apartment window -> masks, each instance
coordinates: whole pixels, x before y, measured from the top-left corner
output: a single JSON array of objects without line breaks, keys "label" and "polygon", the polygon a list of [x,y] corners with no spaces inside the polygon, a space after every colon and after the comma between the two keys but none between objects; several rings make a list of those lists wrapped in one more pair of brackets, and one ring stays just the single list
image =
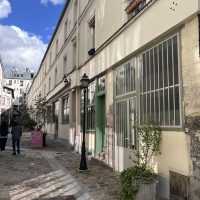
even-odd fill
[{"label": "apartment window", "polygon": [[96,85],[96,81],[93,81],[93,82],[89,84],[87,94],[87,112],[86,117],[87,121],[86,128],[88,130],[94,130],[95,128],[95,97]]},{"label": "apartment window", "polygon": [[[89,46],[88,51],[89,51],[88,53],[90,56],[90,50],[91,52],[93,48],[94,50],[95,49],[95,15],[89,20],[88,25],[89,28],[88,29],[89,34],[88,32],[88,48]],[[93,54],[94,52],[94,51],[93,49]]]},{"label": "apartment window", "polygon": [[2,100],[2,105],[5,105],[5,97],[3,97]]},{"label": "apartment window", "polygon": [[77,51],[77,47],[76,38],[72,41],[73,47],[73,62],[72,65],[74,69],[76,66],[76,59]]},{"label": "apartment window", "polygon": [[14,80],[14,84],[16,84],[16,80]]},{"label": "apartment window", "polygon": [[56,41],[56,57],[58,53],[58,38]]},{"label": "apartment window", "polygon": [[68,36],[68,18],[65,22],[64,31],[64,39],[66,40]]},{"label": "apartment window", "polygon": [[140,121],[144,121],[152,118],[156,121],[162,126],[180,126],[180,109],[179,78],[179,65],[178,56],[179,52],[178,43],[178,36],[176,35],[167,40],[152,48],[148,50],[140,55],[140,71],[141,76],[140,87]]},{"label": "apartment window", "polygon": [[55,69],[55,84],[54,84],[56,87],[57,83],[57,69]]},{"label": "apartment window", "polygon": [[23,77],[23,74],[21,74],[21,77]]},{"label": "apartment window", "polygon": [[69,123],[69,96],[67,96],[63,98],[62,101],[62,122],[67,123]]},{"label": "apartment window", "polygon": [[115,73],[116,73],[115,78],[116,83],[115,86],[115,95],[118,96],[135,91],[136,87],[135,78],[136,73],[135,66],[134,62],[136,61],[132,60],[130,61],[129,61],[118,68]]},{"label": "apartment window", "polygon": [[74,5],[74,26],[76,24],[77,18],[77,0],[75,0]]},{"label": "apartment window", "polygon": [[49,65],[51,68],[52,60],[52,52],[50,52],[49,61]]},{"label": "apartment window", "polygon": [[12,85],[12,80],[9,80],[9,85]]},{"label": "apartment window", "polygon": [[67,56],[64,56],[63,61],[63,75],[66,74],[67,60]]},{"label": "apartment window", "polygon": [[51,78],[49,78],[49,93],[51,89]]},{"label": "apartment window", "polygon": [[34,74],[33,73],[30,74],[32,79],[33,77],[34,79]]},{"label": "apartment window", "polygon": [[20,81],[20,86],[23,86],[23,81]]},{"label": "apartment window", "polygon": [[136,146],[136,140],[135,129],[133,128],[133,124],[136,118],[136,97],[129,97],[131,98],[126,98],[122,100],[118,101],[116,101],[115,106],[116,117],[115,120],[115,127],[117,135],[117,146],[128,148],[129,146],[130,145],[135,148]]}]

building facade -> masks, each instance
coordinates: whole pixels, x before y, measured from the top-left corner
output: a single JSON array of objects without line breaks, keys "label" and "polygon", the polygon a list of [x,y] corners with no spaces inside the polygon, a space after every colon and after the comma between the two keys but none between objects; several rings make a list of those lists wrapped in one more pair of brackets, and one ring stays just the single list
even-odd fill
[{"label": "building facade", "polygon": [[156,168],[161,177],[156,189],[160,195],[168,199],[173,196],[191,199],[199,199],[200,167],[197,146],[200,147],[198,140],[199,136],[198,127],[194,128],[193,123],[199,120],[200,106],[199,70],[200,62],[199,57],[200,53],[199,34],[199,12],[200,6],[198,0],[191,1],[139,0],[116,1],[96,0],[68,0],[65,6],[36,76],[28,94],[28,104],[34,106],[35,102],[41,94],[47,98],[47,122],[43,130],[50,136],[71,144],[80,153],[82,137],[83,93],[80,87],[80,80],[85,72],[90,78],[87,96],[86,125],[86,144],[88,151],[92,152],[93,156],[102,156],[106,163],[115,170],[120,171],[134,164],[129,158],[132,154],[132,148],[137,148],[137,135],[132,127],[135,120],[144,121],[153,118],[162,128],[162,134],[163,140],[161,150],[161,154],[158,158]]},{"label": "building facade", "polygon": [[27,68],[23,71],[24,70],[19,71],[16,67],[11,68],[13,69],[4,69],[4,75],[5,85],[8,87],[12,88],[14,92],[15,100],[14,98],[14,103],[15,105],[19,105],[23,103],[27,104],[27,94],[31,86],[34,76],[34,72]]},{"label": "building facade", "polygon": [[0,122],[4,120],[6,120],[9,124],[10,120],[10,113],[12,106],[14,98],[14,94],[13,89],[8,87],[5,85],[4,74],[4,70],[3,63],[0,58]]}]

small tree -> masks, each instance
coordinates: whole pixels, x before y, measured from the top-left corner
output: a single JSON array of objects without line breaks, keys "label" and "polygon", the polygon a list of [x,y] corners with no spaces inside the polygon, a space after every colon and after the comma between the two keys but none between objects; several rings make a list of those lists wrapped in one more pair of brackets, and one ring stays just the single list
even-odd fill
[{"label": "small tree", "polygon": [[40,94],[38,99],[36,100],[35,107],[34,111],[37,125],[38,128],[40,128],[45,124],[46,118],[46,99],[44,96],[43,98],[41,94]]},{"label": "small tree", "polygon": [[36,124],[36,122],[32,119],[31,118],[29,112],[29,110],[26,104],[23,104],[19,106],[20,116],[19,115],[16,119],[18,123],[22,125],[24,129],[28,130],[32,130]]},{"label": "small tree", "polygon": [[137,156],[139,160],[139,164],[145,167],[148,165],[152,158],[157,156],[160,154],[161,154],[160,148],[162,139],[161,128],[152,120],[150,121],[144,122],[140,124],[137,122],[135,122],[134,127],[136,128],[138,140],[138,146],[139,146],[138,150],[135,151],[135,155]]}]

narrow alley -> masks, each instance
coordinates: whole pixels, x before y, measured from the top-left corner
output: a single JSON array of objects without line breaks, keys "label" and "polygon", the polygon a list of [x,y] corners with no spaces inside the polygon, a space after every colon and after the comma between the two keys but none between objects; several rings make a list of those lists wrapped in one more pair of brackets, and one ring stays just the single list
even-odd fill
[{"label": "narrow alley", "polygon": [[0,200],[27,200],[31,199],[38,200],[46,199],[51,200],[103,200],[111,200],[118,199],[118,174],[108,167],[93,160],[88,161],[89,172],[78,172],[80,157],[78,153],[74,152],[72,148],[68,146],[60,144],[54,140],[47,140],[47,146],[40,148],[31,148],[31,140],[30,133],[24,133],[22,139],[21,146],[22,150],[20,155],[12,156],[11,141],[10,137],[8,140],[6,151],[0,153]]}]

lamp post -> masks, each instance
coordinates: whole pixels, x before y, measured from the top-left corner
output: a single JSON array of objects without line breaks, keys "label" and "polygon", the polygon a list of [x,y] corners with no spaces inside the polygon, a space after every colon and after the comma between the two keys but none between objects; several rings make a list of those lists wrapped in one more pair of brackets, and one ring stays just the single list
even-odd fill
[{"label": "lamp post", "polygon": [[85,104],[86,98],[86,93],[89,83],[89,79],[87,75],[85,73],[82,77],[81,81],[80,79],[81,85],[81,87],[84,91],[84,104],[83,119],[83,137],[82,142],[81,157],[80,166],[79,170],[87,170],[86,155],[85,156],[86,151],[85,146],[85,114],[86,102]]}]

